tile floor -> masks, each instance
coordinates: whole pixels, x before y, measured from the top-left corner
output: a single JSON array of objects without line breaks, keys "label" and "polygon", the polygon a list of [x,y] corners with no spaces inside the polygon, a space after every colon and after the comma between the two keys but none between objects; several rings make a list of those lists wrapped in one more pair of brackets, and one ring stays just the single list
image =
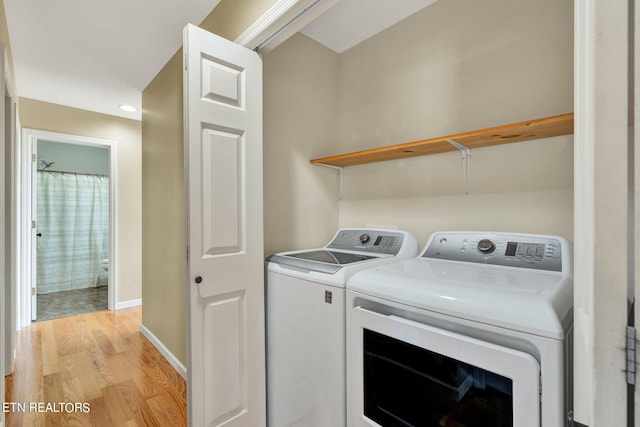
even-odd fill
[{"label": "tile floor", "polygon": [[77,314],[95,311],[104,310],[108,309],[108,286],[90,287],[89,288],[38,295],[37,300],[37,317],[36,321],[41,321],[70,316]]}]

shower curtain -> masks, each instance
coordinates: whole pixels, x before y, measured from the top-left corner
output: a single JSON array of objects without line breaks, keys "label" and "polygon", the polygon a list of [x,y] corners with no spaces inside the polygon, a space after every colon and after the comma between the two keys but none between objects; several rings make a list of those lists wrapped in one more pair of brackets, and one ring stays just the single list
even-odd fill
[{"label": "shower curtain", "polygon": [[39,171],[37,175],[37,231],[42,234],[37,239],[37,290],[38,294],[93,287],[97,286],[102,260],[108,258],[109,248],[109,177],[75,174],[66,174]]}]

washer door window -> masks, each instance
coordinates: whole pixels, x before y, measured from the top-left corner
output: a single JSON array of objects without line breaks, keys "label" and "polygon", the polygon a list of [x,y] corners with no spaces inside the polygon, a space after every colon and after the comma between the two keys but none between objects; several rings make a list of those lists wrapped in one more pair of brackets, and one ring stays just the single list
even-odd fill
[{"label": "washer door window", "polygon": [[353,405],[349,414],[356,427],[369,425],[389,427],[422,426],[439,426],[476,427],[539,426],[539,364],[533,357],[527,354],[395,316],[382,315],[358,307],[353,310],[351,332],[355,334],[350,341],[350,362],[352,366],[349,382]]}]

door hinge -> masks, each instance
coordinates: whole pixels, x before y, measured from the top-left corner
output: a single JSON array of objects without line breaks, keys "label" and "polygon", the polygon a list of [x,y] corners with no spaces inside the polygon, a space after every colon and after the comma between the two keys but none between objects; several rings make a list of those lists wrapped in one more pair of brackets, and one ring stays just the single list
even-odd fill
[{"label": "door hinge", "polygon": [[36,295],[36,288],[31,288],[31,295],[34,296]]},{"label": "door hinge", "polygon": [[32,229],[35,229],[37,225],[36,221],[34,220],[32,220]]},{"label": "door hinge", "polygon": [[635,377],[636,369],[635,365],[636,361],[636,349],[635,340],[636,334],[635,327],[627,326],[626,329],[626,371],[625,369],[626,376],[626,380],[627,384],[631,385],[635,385]]},{"label": "door hinge", "polygon": [[36,162],[36,154],[34,153],[32,153],[32,162]]}]

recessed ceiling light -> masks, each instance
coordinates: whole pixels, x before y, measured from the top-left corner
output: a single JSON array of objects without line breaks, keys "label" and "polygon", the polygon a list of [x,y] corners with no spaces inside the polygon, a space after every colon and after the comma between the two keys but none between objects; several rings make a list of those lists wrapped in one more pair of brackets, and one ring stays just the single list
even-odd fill
[{"label": "recessed ceiling light", "polygon": [[137,110],[138,109],[133,106],[129,105],[120,105],[119,108],[124,111],[131,112],[136,112]]}]

